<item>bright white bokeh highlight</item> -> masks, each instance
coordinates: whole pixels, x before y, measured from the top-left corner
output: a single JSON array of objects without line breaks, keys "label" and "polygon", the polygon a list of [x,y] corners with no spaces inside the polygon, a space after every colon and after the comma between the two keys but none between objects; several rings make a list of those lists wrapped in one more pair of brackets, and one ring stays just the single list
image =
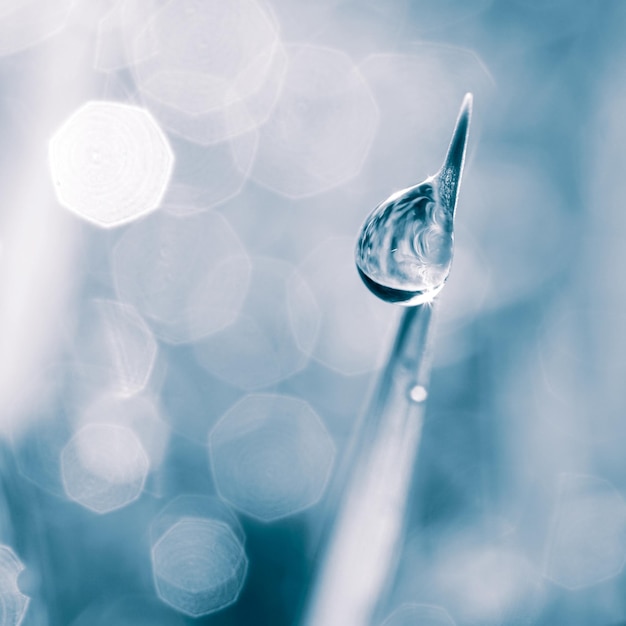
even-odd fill
[{"label": "bright white bokeh highlight", "polygon": [[359,173],[370,148],[378,123],[378,111],[372,95],[361,75],[344,52],[327,48],[300,45],[288,47],[289,60],[284,85],[278,102],[267,122],[259,130],[259,140],[256,157],[251,174],[253,179],[272,190],[289,198],[301,198],[316,195],[345,183]]},{"label": "bright white bokeh highlight", "polygon": [[215,0],[171,0],[151,16],[144,28],[136,37],[132,49],[135,76],[144,99],[165,127],[177,134],[202,144],[212,144],[254,129],[268,117],[281,86],[286,60],[280,45],[276,23],[262,5],[254,0],[236,0],[226,3]]},{"label": "bright white bokeh highlight", "polygon": [[406,604],[401,606],[397,609],[383,622],[381,626],[456,626],[455,622],[445,609],[435,606],[420,604]]},{"label": "bright white bokeh highlight", "polygon": [[320,314],[314,297],[309,287],[292,265],[282,260],[267,258],[252,258],[253,268],[249,288],[240,313],[236,320],[221,332],[195,344],[194,351],[199,364],[216,377],[244,390],[256,390],[278,382],[294,374],[306,365],[317,335]]},{"label": "bright white bokeh highlight", "polygon": [[209,436],[209,454],[214,477],[220,495],[234,507],[252,517],[269,522],[297,513],[315,504],[323,494],[333,465],[335,450],[334,443],[319,417],[307,403],[295,397],[270,394],[250,394],[234,405],[213,428]]},{"label": "bright white bokeh highlight", "polygon": [[626,561],[626,502],[612,484],[605,479],[585,475],[563,474],[560,478],[556,507],[546,554],[545,576],[564,588],[573,590],[591,586],[618,575],[622,570]]},{"label": "bright white bokeh highlight", "polygon": [[129,222],[156,209],[159,205],[169,182],[174,161],[174,157],[167,140],[154,118],[144,109],[132,105],[103,101],[90,101],[77,110],[54,134],[49,144],[49,155],[51,175],[59,203],[80,217],[101,227],[108,228]]},{"label": "bright white bokeh highlight", "polygon": [[96,299],[87,303],[83,310],[74,344],[74,358],[82,376],[88,376],[94,385],[103,391],[108,390],[121,396],[131,396],[143,390],[149,381],[157,354],[157,344],[150,329],[132,306],[111,300]]},{"label": "bright white bokeh highlight", "polygon": [[[573,250],[571,243],[575,241],[574,224],[568,209],[568,199],[549,172],[543,169],[535,154],[519,150],[514,162],[509,162],[509,153],[505,147],[499,154],[494,148],[487,158],[478,159],[470,165],[469,174],[463,182],[458,220],[464,222],[469,233],[476,241],[486,269],[491,277],[486,293],[485,308],[503,307],[529,297],[551,281],[571,263]],[[506,227],[502,208],[506,206]],[[556,241],[563,242],[558,247]]]},{"label": "bright white bokeh highlight", "polygon": [[56,0],[49,2],[42,2],[38,0],[4,0],[0,6],[0,56],[9,55],[26,49],[41,43],[61,30],[66,25],[69,14],[77,0]]},{"label": "bright white bokeh highlight", "polygon": [[25,566],[15,554],[12,549],[5,545],[0,545],[0,626],[19,626],[22,622],[27,610],[30,599],[20,591],[18,584],[18,579]]},{"label": "bright white bokeh highlight", "polygon": [[243,246],[225,218],[214,211],[183,217],[165,214],[157,214],[136,225],[123,236],[113,252],[114,277],[120,299],[133,305],[148,322],[159,338],[174,344],[190,342],[219,331],[227,326],[237,317],[247,292],[250,273],[250,264]]},{"label": "bright white bokeh highlight", "polygon": [[230,526],[219,520],[195,517],[183,517],[177,521],[157,540],[152,549],[152,566],[156,590],[161,600],[176,610],[192,617],[200,617],[223,609],[236,601],[244,584],[248,563],[243,543]]},{"label": "bright white bokeh highlight", "polygon": [[148,457],[138,438],[130,428],[109,424],[88,424],[79,429],[61,452],[61,469],[63,482],[67,496],[82,506],[98,514],[104,514],[125,507],[141,495],[149,469]]},{"label": "bright white bokeh highlight", "polygon": [[[310,287],[317,302],[321,314],[320,327],[315,344],[311,352],[313,357],[327,367],[345,375],[362,374],[375,369],[381,365],[386,352],[390,349],[391,334],[394,330],[399,308],[383,302],[371,294],[359,278],[354,262],[354,237],[330,237],[315,249],[298,267],[299,272]],[[301,336],[302,331],[297,324],[293,326],[297,338]]]}]

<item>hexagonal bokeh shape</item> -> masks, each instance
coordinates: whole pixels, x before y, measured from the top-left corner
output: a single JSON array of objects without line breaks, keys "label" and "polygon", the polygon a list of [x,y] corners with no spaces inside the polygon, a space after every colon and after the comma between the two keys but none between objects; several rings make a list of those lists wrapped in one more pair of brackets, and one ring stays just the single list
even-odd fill
[{"label": "hexagonal bokeh shape", "polygon": [[626,561],[626,503],[614,486],[606,480],[592,476],[563,474],[560,479],[557,503],[546,559],[545,575],[558,585],[571,590],[589,587],[618,575],[622,570]]},{"label": "hexagonal bokeh shape", "polygon": [[0,545],[0,623],[4,626],[19,626],[22,622],[30,601],[29,597],[21,593],[18,584],[18,578],[20,574],[25,568],[21,561],[15,554],[12,549],[4,545]]},{"label": "hexagonal bokeh shape", "polygon": [[167,187],[172,173],[174,157],[166,137],[150,113],[140,107],[108,101],[90,101],[77,110],[54,134],[49,145],[49,160],[51,175],[59,203],[80,217],[101,227],[108,228],[129,222],[156,209],[159,205]]},{"label": "hexagonal bokeh shape", "polygon": [[220,495],[237,509],[257,519],[268,522],[297,513],[316,503],[323,494],[333,463],[335,450],[333,441],[318,416],[306,402],[295,397],[271,394],[250,394],[231,407],[214,427],[209,436],[210,458],[216,484]]},{"label": "hexagonal bokeh shape", "polygon": [[170,526],[153,545],[151,558],[155,585],[160,599],[178,611],[192,617],[198,617],[219,611],[235,602],[238,598],[246,577],[248,562],[242,541],[228,524],[218,519],[183,517]]},{"label": "hexagonal bokeh shape", "polygon": [[81,427],[61,451],[61,470],[64,488],[68,497],[82,506],[101,515],[124,507],[136,500],[141,495],[149,470],[149,461],[145,450],[137,437],[131,429],[113,424],[98,424],[92,423]]}]

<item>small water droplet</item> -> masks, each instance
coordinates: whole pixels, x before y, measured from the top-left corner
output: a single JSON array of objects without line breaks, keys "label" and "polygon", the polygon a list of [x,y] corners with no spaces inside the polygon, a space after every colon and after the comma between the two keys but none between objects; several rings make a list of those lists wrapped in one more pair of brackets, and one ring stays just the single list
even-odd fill
[{"label": "small water droplet", "polygon": [[409,391],[409,396],[412,401],[417,403],[421,403],[425,401],[428,396],[428,392],[426,388],[421,385],[414,385]]},{"label": "small water droplet", "polygon": [[366,220],[360,232],[356,249],[356,262],[359,273],[367,287],[376,295],[384,300],[408,306],[413,306],[432,300],[442,288],[449,274],[453,253],[453,231],[456,202],[463,166],[471,112],[472,96],[468,93],[464,99],[444,164],[438,173],[419,184],[396,193],[376,207]]}]

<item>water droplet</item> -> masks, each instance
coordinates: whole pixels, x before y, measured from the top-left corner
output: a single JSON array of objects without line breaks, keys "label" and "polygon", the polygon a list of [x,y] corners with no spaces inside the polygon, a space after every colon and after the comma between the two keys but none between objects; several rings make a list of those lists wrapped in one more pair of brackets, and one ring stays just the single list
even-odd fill
[{"label": "water droplet", "polygon": [[419,184],[396,193],[376,207],[366,220],[360,232],[356,250],[356,262],[359,273],[367,287],[376,295],[384,300],[408,306],[413,306],[432,300],[442,288],[447,278],[452,261],[454,213],[463,166],[471,113],[472,95],[467,93],[463,101],[445,161],[438,173]]},{"label": "water droplet", "polygon": [[425,401],[428,396],[428,392],[426,388],[421,385],[414,385],[409,391],[409,396],[412,401],[417,403],[421,403]]}]

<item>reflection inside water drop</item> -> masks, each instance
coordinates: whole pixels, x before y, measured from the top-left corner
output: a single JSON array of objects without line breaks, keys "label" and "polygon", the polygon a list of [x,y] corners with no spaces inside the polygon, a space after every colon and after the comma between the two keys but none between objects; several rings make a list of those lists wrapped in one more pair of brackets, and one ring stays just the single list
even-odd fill
[{"label": "reflection inside water drop", "polygon": [[432,300],[442,288],[449,274],[453,253],[453,230],[456,201],[463,166],[471,106],[471,94],[464,99],[445,162],[438,174],[417,185],[398,192],[376,207],[364,223],[359,236],[356,251],[356,262],[359,273],[368,288],[376,295],[385,301],[414,306]]},{"label": "reflection inside water drop", "polygon": [[367,286],[374,294],[384,300],[408,305],[419,304],[433,298],[442,288],[450,269],[453,247],[453,216],[447,213],[439,200],[435,182],[429,180],[416,186],[396,193],[376,208],[363,227],[357,248],[356,260],[359,273]]}]

